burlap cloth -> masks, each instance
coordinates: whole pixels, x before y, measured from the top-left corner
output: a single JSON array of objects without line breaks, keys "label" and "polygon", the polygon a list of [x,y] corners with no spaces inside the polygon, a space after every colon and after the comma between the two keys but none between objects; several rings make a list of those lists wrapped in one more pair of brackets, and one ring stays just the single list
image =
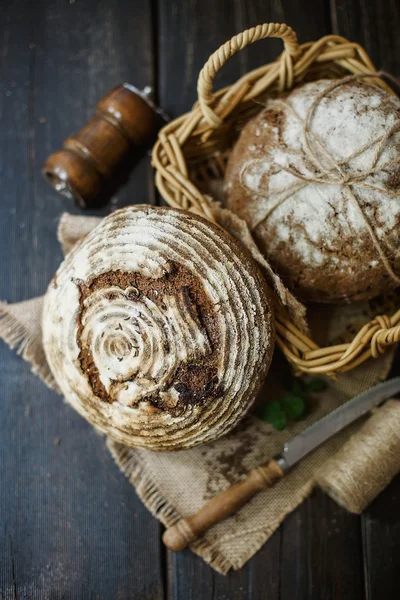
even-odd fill
[{"label": "burlap cloth", "polygon": [[[365,422],[355,424],[338,435],[306,459],[272,489],[257,496],[234,516],[212,528],[204,537],[191,545],[191,549],[222,574],[242,567],[268,539],[287,515],[297,507],[316,485],[320,485],[341,505],[354,512],[360,512],[387,484],[400,470],[400,402],[390,401],[378,410]],[[179,518],[197,511],[207,500],[239,479],[250,469],[278,452],[286,440],[349,398],[387,377],[392,363],[393,350],[378,359],[371,360],[334,382],[330,382],[327,390],[315,397],[309,417],[279,432],[255,416],[248,416],[235,431],[220,440],[189,450],[163,453],[125,447],[107,438],[107,445],[121,471],[128,477],[146,506],[164,525],[171,525]],[[35,298],[24,302],[10,305],[0,304],[0,336],[30,364],[32,369],[50,388],[57,389],[46,362],[41,339],[42,298]],[[313,311],[313,335],[323,334],[329,339],[342,339],[348,333],[350,320],[353,328],[369,319],[378,306],[366,303],[344,308],[321,308]],[[60,222],[59,239],[65,253],[99,222],[98,218],[64,215]],[[272,367],[262,394],[271,399],[280,397],[279,369]]]}]

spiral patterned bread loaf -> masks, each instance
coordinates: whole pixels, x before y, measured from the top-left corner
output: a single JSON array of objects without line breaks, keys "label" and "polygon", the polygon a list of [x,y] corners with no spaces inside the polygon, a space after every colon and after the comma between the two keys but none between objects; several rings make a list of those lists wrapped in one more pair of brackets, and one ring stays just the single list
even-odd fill
[{"label": "spiral patterned bread loaf", "polygon": [[70,404],[89,421],[120,442],[130,446],[141,446],[156,450],[187,448],[223,435],[235,426],[251,405],[268,369],[274,345],[273,318],[269,293],[257,268],[239,244],[217,226],[187,212],[164,208],[137,206],[115,212],[105,219],[67,256],[50,285],[45,298],[43,321],[43,334],[46,356],[56,381]]}]

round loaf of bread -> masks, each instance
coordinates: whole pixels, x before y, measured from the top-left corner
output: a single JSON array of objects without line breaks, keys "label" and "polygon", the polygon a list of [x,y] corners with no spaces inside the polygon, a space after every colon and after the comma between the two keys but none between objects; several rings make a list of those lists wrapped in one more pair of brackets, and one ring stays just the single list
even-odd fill
[{"label": "round loaf of bread", "polygon": [[268,100],[265,108],[244,127],[228,162],[225,183],[225,204],[247,222],[260,248],[290,288],[303,300],[323,302],[350,302],[375,296],[400,284],[400,136],[399,131],[400,99],[367,82],[346,79],[337,81],[319,80],[296,88],[285,98]]},{"label": "round loaf of bread", "polygon": [[217,438],[232,429],[250,408],[268,370],[274,346],[274,322],[269,292],[258,269],[243,247],[218,226],[190,213],[173,209],[136,206],[116,211],[106,218],[69,253],[57,272],[45,296],[43,319],[43,339],[47,360],[56,381],[68,402],[89,421],[121,443],[158,450],[186,448]]}]

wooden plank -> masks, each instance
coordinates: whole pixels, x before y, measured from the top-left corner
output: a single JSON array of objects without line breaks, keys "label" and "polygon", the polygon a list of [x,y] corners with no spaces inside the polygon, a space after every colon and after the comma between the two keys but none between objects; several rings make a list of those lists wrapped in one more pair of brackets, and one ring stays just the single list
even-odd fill
[{"label": "wooden plank", "polygon": [[[400,568],[400,522],[398,508],[400,501],[400,476],[397,476],[393,482],[378,496],[364,512],[362,516],[362,528],[364,555],[365,586],[368,600],[379,600],[383,598],[400,598],[400,583],[397,575]],[[397,351],[390,376],[400,376],[400,352]]]},{"label": "wooden plank", "polygon": [[[359,598],[362,586],[361,538],[359,520],[349,517],[327,498],[321,498],[321,494],[316,494],[284,521],[281,527],[249,564],[250,579],[249,592],[253,598],[278,598],[282,600],[292,598],[329,598],[344,597]],[[264,2],[242,3],[243,25],[247,28],[250,24],[267,21],[284,21],[296,30],[300,43],[317,39],[330,32],[329,2],[312,1],[307,3],[307,10],[299,10],[298,2],[289,0],[274,2],[267,15]],[[249,47],[246,69],[259,65],[259,52],[262,44],[262,50],[267,52],[265,60],[272,60],[275,52],[280,51],[280,45],[270,48],[270,40]],[[332,580],[332,571],[343,574]],[[351,540],[346,551],[347,537]],[[332,552],[335,553],[333,560],[329,560]],[[322,590],[327,590],[327,595],[322,594]],[[320,555],[324,556],[326,560],[320,560]],[[343,595],[335,594],[343,590]]]},{"label": "wooden plank", "polygon": [[288,600],[295,597],[310,600],[345,598],[356,600],[364,598],[363,564],[359,517],[352,515],[340,507],[332,500],[317,489],[304,503],[303,505],[285,520],[282,533],[281,600]]},{"label": "wooden plank", "polygon": [[[400,526],[397,508],[400,502],[400,481],[398,477],[372,504],[361,516],[363,540],[365,581],[366,592],[368,600],[379,600],[383,598],[398,598],[400,594],[400,587],[397,574],[400,567]],[[400,23],[400,6],[398,2],[368,2],[364,0],[331,0],[333,31],[363,45],[376,66],[400,77],[400,40],[398,34]],[[397,376],[400,372],[399,352],[392,374]]]},{"label": "wooden plank", "polygon": [[226,598],[230,600],[255,599],[266,598],[270,599],[279,598],[280,531],[277,531],[267,543],[245,567],[238,571],[231,572],[226,576],[221,575],[212,570],[204,561],[187,550],[178,554],[168,552],[168,598],[172,600],[218,600]]},{"label": "wooden plank", "polygon": [[227,576],[220,575],[207,566],[204,561],[187,550],[179,554],[169,553],[168,558],[168,598],[175,600],[215,600],[226,599],[233,600],[271,598],[279,598],[279,585],[280,533],[276,532],[268,543],[256,556],[257,560],[253,559],[239,571],[230,572]]},{"label": "wooden plank", "polygon": [[400,475],[387,487],[364,512],[362,518],[362,527],[364,546],[364,554],[367,600],[396,599],[400,597],[400,583],[398,575],[400,568],[400,522],[398,509],[400,501]]},{"label": "wooden plank", "polygon": [[[307,13],[298,10],[298,3],[294,0],[254,0],[250,3],[243,0],[222,0],[218,2],[193,0],[184,4],[176,1],[159,0],[159,92],[161,105],[172,115],[177,116],[189,110],[196,99],[196,85],[199,72],[211,53],[235,34],[263,22],[286,22],[295,28],[301,41],[318,38],[329,31],[329,12],[327,3],[316,0],[309,1]],[[282,50],[282,41],[273,39],[260,41],[247,47],[230,59],[217,75],[215,83],[215,89],[234,82],[239,76],[258,66],[275,59]],[[313,18],[308,17],[312,12]]]},{"label": "wooden plank", "polygon": [[377,67],[392,73],[396,76],[400,76],[400,59],[399,55],[400,43],[398,32],[400,21],[400,6],[398,2],[384,2],[364,0],[331,0],[331,15],[333,32],[344,36],[363,45]]},{"label": "wooden plank", "polygon": [[[301,41],[317,38],[329,32],[329,13],[328,4],[313,0],[308,4],[307,13],[300,11],[296,0],[270,1],[254,0],[250,3],[243,0],[215,2],[211,0],[193,0],[184,4],[165,0],[159,0],[159,97],[161,105],[173,115],[177,116],[190,109],[196,98],[196,84],[199,71],[210,54],[234,34],[259,23],[274,21],[285,21],[295,26]],[[223,577],[213,572],[201,561],[187,551],[178,555],[168,556],[168,597],[176,600],[210,598],[249,598],[253,599],[266,598],[273,600],[279,597],[282,578],[291,577],[288,561],[301,560],[297,553],[289,554],[282,573],[280,571],[281,531],[277,531],[271,539],[243,569]],[[256,67],[275,58],[282,50],[282,43],[278,40],[265,40],[248,47],[228,61],[216,78],[215,89],[234,82],[239,76]],[[298,535],[305,538],[304,525],[298,523]]]},{"label": "wooden plank", "polygon": [[[217,3],[212,0],[193,0],[184,3],[167,0],[158,0],[159,10],[159,99],[161,106],[173,116],[177,116],[189,110],[196,99],[196,84],[198,73],[210,54],[230,37],[242,29],[236,3],[222,1]],[[248,567],[229,576],[228,580],[214,572],[200,559],[188,551],[174,555],[168,552],[168,597],[175,600],[195,600],[221,598],[225,597],[233,600],[243,597],[243,590],[247,590],[248,576]],[[234,81],[243,71],[243,56],[238,55],[228,62],[216,79],[216,86],[220,87]]]},{"label": "wooden plank", "polygon": [[[193,0],[184,3],[165,0],[159,0],[159,84],[158,88],[160,104],[173,116],[177,116],[189,110],[196,99],[196,84],[198,73],[210,54],[229,37],[240,30],[236,20],[236,4],[232,10],[232,3],[207,0]],[[216,587],[224,586],[223,578],[211,570],[204,562],[189,551],[173,555],[168,551],[168,598],[176,600],[197,600],[217,598]],[[229,61],[217,78],[217,88],[237,79],[238,57]],[[238,589],[247,588],[247,570],[243,569],[234,575],[234,585],[228,585],[229,593],[227,597],[237,598]]]},{"label": "wooden plank", "polygon": [[207,566],[202,559],[192,554],[190,550],[186,550],[183,552],[177,553],[167,552],[167,562],[168,566],[167,573],[167,596],[169,600],[179,600],[183,599],[192,600],[214,599],[213,590],[215,576],[210,567]]},{"label": "wooden plank", "polygon": [[[119,598],[163,598],[162,558],[159,541],[160,526],[144,508],[133,489],[114,465],[103,440],[87,423],[29,372],[28,366],[1,344],[0,357],[3,390],[0,417],[0,597],[4,600],[15,598],[43,599],[52,598],[100,598],[104,600]],[[153,81],[153,63],[150,6],[146,3],[132,3],[127,0],[88,0],[84,3],[47,0],[33,2],[11,0],[2,9],[0,47],[1,88],[0,97],[0,187],[1,193],[0,218],[0,297],[15,301],[43,293],[61,257],[56,237],[56,222],[61,211],[74,209],[68,200],[57,195],[42,178],[40,168],[47,155],[60,146],[63,139],[87,121],[97,100],[113,86],[126,79],[141,87]],[[149,190],[149,161],[135,172],[130,185],[118,194],[118,204],[147,201]]]}]

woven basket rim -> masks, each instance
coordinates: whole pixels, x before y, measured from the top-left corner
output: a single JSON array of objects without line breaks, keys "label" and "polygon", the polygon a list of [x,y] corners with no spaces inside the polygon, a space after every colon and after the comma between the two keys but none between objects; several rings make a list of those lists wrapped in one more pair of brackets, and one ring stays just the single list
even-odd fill
[{"label": "woven basket rim", "polygon": [[[255,101],[268,93],[282,93],[301,83],[314,69],[318,72],[325,70],[347,74],[377,76],[369,79],[369,83],[376,85],[393,94],[393,89],[376,69],[363,47],[339,35],[327,35],[314,42],[298,44],[296,32],[286,24],[266,23],[249,29],[231,38],[211,55],[200,72],[197,86],[198,100],[190,111],[168,123],[160,132],[152,153],[152,163],[155,169],[155,180],[158,191],[170,206],[191,211],[215,222],[208,200],[195,183],[193,165],[200,165],[212,160],[212,169],[223,173],[225,161],[226,137],[231,125],[241,118],[248,118],[257,110]],[[363,326],[349,343],[320,347],[294,324],[281,306],[276,312],[276,342],[286,357],[298,371],[306,373],[319,373],[334,377],[339,373],[351,370],[372,356],[376,358],[385,351],[387,347],[400,341],[400,308],[392,315],[379,315]],[[284,50],[275,60],[250,71],[241,77],[236,82],[213,93],[212,88],[214,77],[231,56],[249,44],[268,37],[282,38]]]}]

